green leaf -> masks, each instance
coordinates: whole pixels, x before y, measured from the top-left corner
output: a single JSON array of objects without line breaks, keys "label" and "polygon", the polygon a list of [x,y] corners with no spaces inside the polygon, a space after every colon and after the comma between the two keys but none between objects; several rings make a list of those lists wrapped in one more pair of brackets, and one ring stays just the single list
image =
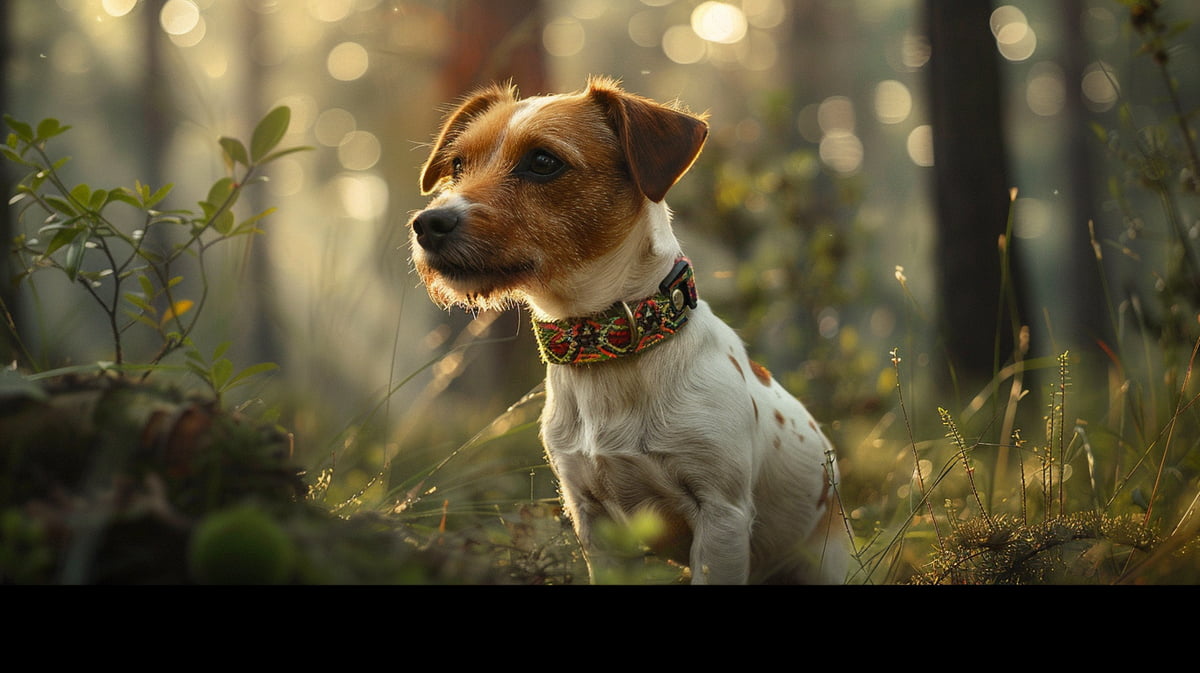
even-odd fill
[{"label": "green leaf", "polygon": [[37,127],[37,138],[41,140],[45,140],[61,134],[72,128],[69,126],[62,126],[58,119],[48,118],[41,121]]},{"label": "green leaf", "polygon": [[137,322],[147,326],[157,331],[160,330],[159,325],[152,319],[143,314],[137,313],[127,310],[123,310],[124,315]]},{"label": "green leaf", "polygon": [[278,365],[274,363],[264,362],[249,367],[230,378],[226,386],[226,390],[247,383],[249,378],[265,372],[277,369]]},{"label": "green leaf", "polygon": [[235,218],[233,212],[229,210],[224,210],[213,222],[213,228],[220,234],[224,236],[229,235],[233,228],[235,222]]},{"label": "green leaf", "polygon": [[73,282],[77,279],[87,248],[86,244],[90,238],[90,231],[85,228],[81,228],[67,247],[66,258],[64,264],[64,269],[67,274],[69,279]]},{"label": "green leaf", "polygon": [[79,214],[72,205],[66,200],[56,196],[48,195],[43,198],[48,204],[56,210],[68,216],[76,216]]},{"label": "green leaf", "polygon": [[221,358],[228,350],[232,345],[232,341],[227,340],[220,343],[214,350],[212,360],[215,361]]},{"label": "green leaf", "polygon": [[228,137],[221,137],[219,142],[227,157],[233,162],[245,165],[249,165],[249,159],[245,147],[242,142],[234,138]]},{"label": "green leaf", "polygon": [[122,187],[114,190],[108,193],[104,206],[117,200],[137,208],[142,208],[143,206],[136,193],[126,188]]},{"label": "green leaf", "polygon": [[210,380],[210,373],[207,368],[192,361],[186,363],[189,369],[200,378],[206,381]]},{"label": "green leaf", "polygon": [[98,189],[92,193],[89,203],[89,209],[93,211],[100,211],[108,201],[108,191],[103,189]]},{"label": "green leaf", "polygon": [[259,164],[266,164],[279,158],[293,153],[313,150],[314,148],[310,146],[297,146],[275,152],[263,158]]},{"label": "green leaf", "polygon": [[233,365],[230,360],[223,358],[214,362],[212,368],[212,383],[217,390],[223,390],[226,384],[233,372]]},{"label": "green leaf", "polygon": [[257,222],[275,212],[277,208],[271,207],[239,223],[234,233],[236,235],[254,233],[262,231],[252,226]]},{"label": "green leaf", "polygon": [[144,313],[148,313],[154,315],[157,313],[155,309],[146,300],[142,295],[130,292],[124,294],[124,299]]},{"label": "green leaf", "polygon": [[71,198],[78,204],[86,208],[90,204],[91,190],[87,184],[82,184],[82,183],[71,189],[70,194]]},{"label": "green leaf", "polygon": [[27,123],[17,120],[10,115],[5,114],[3,118],[6,123],[20,139],[28,143],[32,143],[34,139],[34,135],[33,128]]},{"label": "green leaf", "polygon": [[202,368],[203,371],[207,372],[207,363],[201,354],[196,350],[192,349],[187,351],[185,354],[186,358],[193,363]]},{"label": "green leaf", "polygon": [[32,167],[33,165],[28,162],[15,150],[6,145],[0,147],[0,152],[9,160],[17,163],[27,165]]},{"label": "green leaf", "polygon": [[[212,206],[215,213],[230,197],[235,192],[236,183],[232,178],[226,177],[220,179],[212,185],[206,199],[206,203]],[[233,202],[228,205],[232,206]]]},{"label": "green leaf", "polygon": [[164,199],[170,192],[173,188],[173,183],[168,183],[160,188],[151,195],[143,200],[145,207],[150,208],[152,207]]},{"label": "green leaf", "polygon": [[251,138],[250,157],[251,161],[256,163],[271,152],[282,139],[286,132],[290,123],[290,109],[286,106],[279,106],[270,111],[258,124],[254,130]]},{"label": "green leaf", "polygon": [[81,228],[72,226],[68,227],[63,226],[53,237],[42,253],[44,257],[48,257],[59,249],[73,241],[81,232]]}]

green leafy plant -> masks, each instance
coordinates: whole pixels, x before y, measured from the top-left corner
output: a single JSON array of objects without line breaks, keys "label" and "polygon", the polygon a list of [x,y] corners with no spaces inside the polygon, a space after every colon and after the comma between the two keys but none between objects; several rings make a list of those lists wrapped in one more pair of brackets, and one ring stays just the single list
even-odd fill
[{"label": "green leafy plant", "polygon": [[[34,125],[6,115],[4,119],[11,131],[0,151],[7,160],[27,170],[9,204],[17,206],[19,219],[27,231],[16,236],[11,248],[19,261],[18,281],[29,281],[36,274],[49,271],[61,273],[89,296],[104,315],[112,345],[112,359],[98,368],[123,374],[136,369],[147,374],[179,348],[189,348],[188,368],[202,378],[217,394],[274,365],[259,364],[235,374],[229,361],[221,357],[228,345],[222,345],[210,360],[200,355],[190,340],[209,297],[206,255],[214,246],[239,237],[262,233],[259,224],[276,209],[270,208],[240,219],[234,209],[244,189],[266,179],[261,169],[276,159],[308,147],[277,149],[290,123],[290,109],[282,105],[270,111],[254,128],[248,148],[242,141],[226,136],[218,141],[229,173],[212,184],[197,210],[159,208],[173,191],[171,183],[155,188],[137,181],[133,187],[97,188],[85,183],[71,185],[62,174],[69,157],[54,158],[47,149],[49,142],[72,128],[50,117]],[[157,336],[155,351],[142,358],[130,358],[125,333],[138,324]],[[190,292],[184,289],[180,268],[189,262],[199,281]],[[29,365],[37,367],[28,349],[21,346]],[[22,342],[9,320],[17,344]]]}]

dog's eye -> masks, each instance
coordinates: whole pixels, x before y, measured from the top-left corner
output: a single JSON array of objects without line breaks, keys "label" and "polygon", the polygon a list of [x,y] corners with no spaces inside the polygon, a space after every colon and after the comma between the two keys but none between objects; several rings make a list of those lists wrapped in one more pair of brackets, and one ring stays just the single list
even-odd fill
[{"label": "dog's eye", "polygon": [[453,179],[458,180],[461,176],[463,169],[463,162],[460,157],[456,157],[452,159],[452,175]]},{"label": "dog's eye", "polygon": [[538,182],[547,181],[556,177],[567,168],[567,164],[556,156],[545,150],[535,149],[525,155],[518,164],[514,172],[518,175]]}]

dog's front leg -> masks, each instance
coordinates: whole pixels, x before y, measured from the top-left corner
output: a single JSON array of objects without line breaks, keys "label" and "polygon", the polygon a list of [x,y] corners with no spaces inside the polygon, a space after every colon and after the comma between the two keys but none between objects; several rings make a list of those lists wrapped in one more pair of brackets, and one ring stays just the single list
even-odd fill
[{"label": "dog's front leg", "polygon": [[690,564],[693,584],[746,584],[749,576],[750,558],[750,537],[754,514],[749,504],[735,504],[719,502],[702,502],[693,524],[693,539],[690,556]]}]

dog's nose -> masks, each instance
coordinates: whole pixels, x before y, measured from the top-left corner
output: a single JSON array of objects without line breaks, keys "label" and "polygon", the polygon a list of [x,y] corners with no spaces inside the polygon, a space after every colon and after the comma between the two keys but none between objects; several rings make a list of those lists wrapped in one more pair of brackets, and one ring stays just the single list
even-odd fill
[{"label": "dog's nose", "polygon": [[416,216],[413,221],[412,226],[419,245],[428,250],[435,250],[444,242],[448,235],[458,226],[460,219],[458,212],[449,208],[437,208],[424,211]]}]

